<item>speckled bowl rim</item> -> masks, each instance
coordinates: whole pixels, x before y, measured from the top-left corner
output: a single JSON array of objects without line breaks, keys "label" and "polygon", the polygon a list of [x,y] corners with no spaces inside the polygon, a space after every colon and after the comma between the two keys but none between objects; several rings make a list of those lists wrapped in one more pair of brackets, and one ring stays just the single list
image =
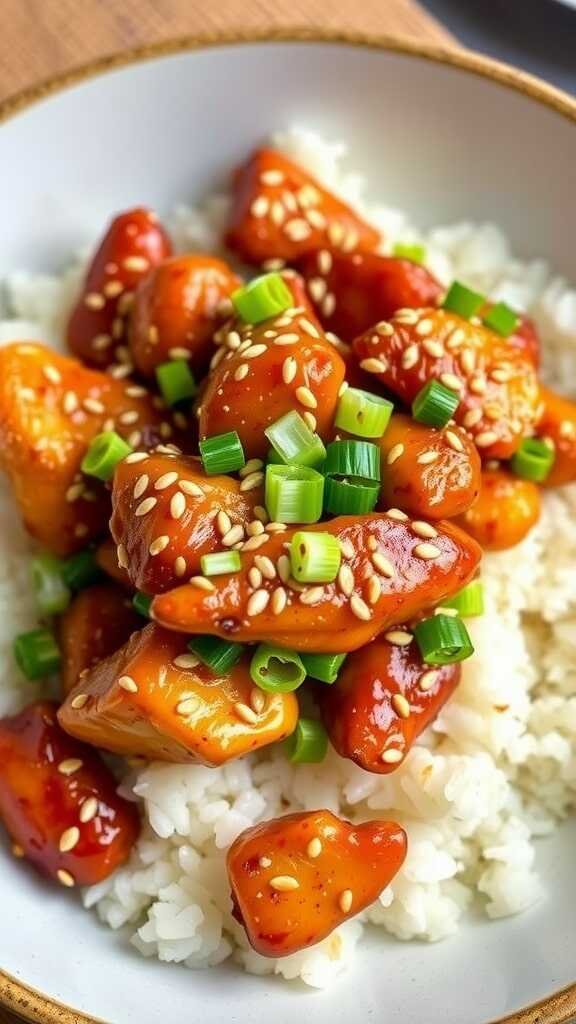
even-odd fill
[{"label": "speckled bowl rim", "polygon": [[[219,31],[208,34],[184,36],[155,44],[130,48],[113,55],[96,59],[19,92],[0,103],[0,125],[36,103],[65,89],[107,72],[154,59],[226,45],[284,42],[330,43],[402,54],[442,65],[447,65],[494,82],[530,98],[576,124],[576,99],[531,75],[484,56],[441,44],[420,42],[396,36],[364,34],[360,32],[324,30],[319,28],[287,28],[274,30]],[[102,1024],[101,1019],[90,1016],[51,999],[0,969],[0,1006],[12,1011],[33,1024]],[[567,1024],[576,1014],[576,982],[569,986],[548,996],[537,1003],[486,1024]]]}]

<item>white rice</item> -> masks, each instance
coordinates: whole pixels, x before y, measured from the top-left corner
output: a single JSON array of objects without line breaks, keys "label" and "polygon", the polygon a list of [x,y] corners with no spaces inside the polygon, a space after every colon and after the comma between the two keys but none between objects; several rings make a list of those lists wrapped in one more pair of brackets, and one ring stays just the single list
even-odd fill
[{"label": "white rice", "polygon": [[[551,833],[576,799],[576,490],[575,486],[545,496],[543,518],[527,539],[512,551],[486,556],[483,571],[488,606],[485,616],[470,623],[477,653],[465,667],[460,688],[399,769],[388,777],[372,775],[331,753],[323,765],[292,767],[279,751],[244,759],[220,769],[154,763],[124,779],[123,792],[141,802],[146,824],[129,864],[107,881],[84,892],[84,901],[113,929],[129,924],[133,943],[142,954],[195,967],[215,965],[232,956],[252,974],[278,974],[319,988],[328,985],[348,964],[368,922],[401,939],[439,940],[455,932],[473,900],[492,919],[518,913],[547,895],[534,868],[535,838]],[[232,919],[224,863],[224,851],[241,831],[256,822],[288,811],[327,807],[355,821],[379,815],[399,820],[409,832],[410,852],[402,871],[369,911],[341,927],[317,947],[279,960],[265,959],[249,948],[242,929]],[[576,383],[576,290],[553,275],[544,261],[521,262],[514,258],[507,239],[495,224],[460,223],[421,233],[404,212],[366,202],[362,177],[343,171],[345,146],[322,141],[313,132],[294,130],[275,142],[361,210],[386,235],[385,252],[396,240],[425,243],[429,268],[445,283],[456,277],[533,315],[545,340],[544,367],[547,379],[565,391],[567,379]],[[34,695],[36,688],[22,681],[10,658],[13,634],[36,623],[24,557],[29,546],[7,490],[1,490],[0,597],[3,613],[0,655],[6,667],[0,692],[0,713],[6,713]],[[0,309],[0,341],[38,337],[62,348],[62,323],[78,281],[79,263],[60,278],[16,272],[5,284],[5,310]],[[170,226],[180,248],[217,249],[229,199],[217,195],[198,208],[178,207]]]}]

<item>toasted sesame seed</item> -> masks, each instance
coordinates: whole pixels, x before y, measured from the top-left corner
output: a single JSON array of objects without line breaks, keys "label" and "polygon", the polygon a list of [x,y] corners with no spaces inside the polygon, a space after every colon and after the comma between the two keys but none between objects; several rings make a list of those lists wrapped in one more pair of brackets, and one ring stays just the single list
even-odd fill
[{"label": "toasted sesame seed", "polygon": [[204,497],[204,490],[197,484],[192,481],[184,480],[179,480],[179,489],[184,493],[190,496],[199,497]]},{"label": "toasted sesame seed", "polygon": [[128,569],[129,567],[129,561],[127,551],[123,544],[118,544],[117,549],[117,559],[119,568]]},{"label": "toasted sesame seed", "polygon": [[137,422],[139,418],[139,412],[135,410],[128,410],[120,414],[118,418],[120,423],[124,425],[131,425]]},{"label": "toasted sesame seed", "polygon": [[396,443],[390,450],[387,455],[386,460],[387,465],[391,465],[395,463],[403,454],[405,449],[404,444],[400,443]]},{"label": "toasted sesame seed", "polygon": [[345,564],[340,566],[337,579],[339,588],[346,596],[350,596],[353,592],[355,583],[353,571],[349,565]]},{"label": "toasted sesame seed", "polygon": [[84,298],[84,304],[89,308],[93,310],[101,310],[105,305],[105,299],[103,295],[95,292],[88,292]]},{"label": "toasted sesame seed", "polygon": [[172,496],[170,502],[170,514],[172,519],[179,520],[186,510],[186,502],[185,495],[180,491],[176,491]]},{"label": "toasted sesame seed", "polygon": [[217,528],[221,536],[225,536],[232,528],[232,522],[228,514],[224,510],[220,510],[217,515],[216,520]]},{"label": "toasted sesame seed", "polygon": [[493,381],[500,383],[504,383],[508,382],[512,378],[510,372],[502,369],[495,369],[491,371],[490,376]]},{"label": "toasted sesame seed", "polygon": [[359,619],[365,621],[369,621],[372,617],[372,613],[369,607],[360,596],[356,594],[352,594],[350,601],[350,607],[354,615]]},{"label": "toasted sesame seed", "polygon": [[270,557],[261,555],[259,556],[255,556],[254,561],[256,566],[267,580],[272,580],[276,578],[276,568]]},{"label": "toasted sesame seed", "polygon": [[251,551],[256,550],[268,541],[270,536],[265,532],[261,534],[249,537],[241,546],[242,551]]},{"label": "toasted sesame seed", "polygon": [[476,360],[475,352],[471,349],[465,349],[460,355],[460,363],[463,371],[469,375],[473,373],[475,368]]},{"label": "toasted sesame seed", "polygon": [[264,589],[257,589],[250,597],[247,604],[247,615],[250,617],[254,617],[262,613],[266,608],[270,599],[270,595],[268,591]]},{"label": "toasted sesame seed", "polygon": [[236,524],[222,536],[222,544],[226,547],[230,547],[235,544],[244,539],[244,530],[242,525]]},{"label": "toasted sesame seed", "polygon": [[470,381],[469,386],[470,391],[476,394],[481,395],[485,393],[487,386],[486,379],[483,377],[475,377]]},{"label": "toasted sesame seed", "polygon": [[133,497],[136,501],[143,495],[147,488],[149,484],[149,476],[146,474],[141,474],[137,479],[134,486],[133,493]]},{"label": "toasted sesame seed", "polygon": [[326,281],[322,278],[316,277],[310,279],[307,283],[307,288],[310,295],[314,302],[319,303],[323,300],[327,290],[327,286]]},{"label": "toasted sesame seed", "polygon": [[291,565],[289,557],[283,554],[278,557],[276,564],[279,576],[283,583],[287,583],[290,578],[291,574]]},{"label": "toasted sesame seed", "polygon": [[314,338],[320,338],[321,336],[319,331],[311,321],[307,319],[302,319],[299,321],[299,325],[302,330],[310,336]]},{"label": "toasted sesame seed", "polygon": [[493,421],[497,421],[503,417],[504,411],[501,405],[496,402],[486,402],[483,407],[483,412],[486,417],[487,418]]},{"label": "toasted sesame seed", "polygon": [[260,175],[260,181],[264,184],[273,186],[282,184],[284,180],[284,172],[274,168],[264,171]]},{"label": "toasted sesame seed", "polygon": [[440,381],[443,385],[449,389],[457,392],[462,389],[462,381],[455,375],[451,373],[442,373],[440,376]]},{"label": "toasted sesame seed", "polygon": [[110,347],[113,339],[110,334],[102,333],[94,337],[91,342],[91,348],[96,352],[104,351]]},{"label": "toasted sesame seed", "polygon": [[77,758],[69,758],[60,762],[58,766],[58,772],[65,776],[70,776],[79,770],[83,764],[82,760]]},{"label": "toasted sesame seed", "polygon": [[352,890],[348,889],[344,889],[341,893],[338,901],[340,910],[345,914],[349,913],[352,907],[353,899],[353,895]]},{"label": "toasted sesame seed", "polygon": [[296,242],[304,240],[310,236],[311,232],[309,224],[302,218],[294,218],[286,223],[284,226],[284,232],[290,240]]},{"label": "toasted sesame seed", "polygon": [[192,354],[190,350],[186,348],[179,346],[181,347],[173,347],[168,350],[168,355],[170,360],[189,360]]},{"label": "toasted sesame seed", "polygon": [[458,348],[466,339],[466,333],[464,329],[459,327],[452,331],[446,344],[449,349],[453,350]]},{"label": "toasted sesame seed", "polygon": [[123,461],[127,464],[134,464],[145,460],[149,458],[148,453],[144,452],[133,452],[128,455]]},{"label": "toasted sesame seed", "polygon": [[197,589],[207,592],[213,592],[216,588],[212,581],[206,577],[199,575],[190,577],[189,584]]},{"label": "toasted sesame seed", "polygon": [[419,319],[419,315],[414,309],[402,308],[395,313],[393,318],[396,322],[407,325],[413,325],[417,323]]},{"label": "toasted sesame seed", "polygon": [[266,704],[266,696],[258,687],[254,687],[250,693],[250,705],[254,712],[259,715],[263,712]]},{"label": "toasted sesame seed", "polygon": [[269,199],[263,195],[259,195],[252,203],[250,207],[250,213],[256,218],[263,218],[268,214],[270,207]]},{"label": "toasted sesame seed", "polygon": [[273,592],[271,602],[271,608],[274,615],[278,615],[282,613],[286,606],[287,602],[287,594],[283,587],[277,587]]},{"label": "toasted sesame seed", "polygon": [[59,852],[64,853],[71,851],[77,844],[80,838],[80,831],[77,826],[72,826],[64,831],[61,835],[59,841]]},{"label": "toasted sesame seed", "polygon": [[394,331],[394,327],[389,321],[382,320],[376,324],[374,329],[376,333],[382,336],[387,337],[393,335]]},{"label": "toasted sesame seed", "polygon": [[154,539],[149,546],[149,554],[153,557],[161,553],[169,545],[170,539],[168,535],[161,535]]},{"label": "toasted sesame seed", "polygon": [[342,554],[344,558],[351,559],[354,557],[355,553],[354,547],[351,541],[347,538],[339,539],[339,544]]},{"label": "toasted sesame seed", "polygon": [[178,473],[174,471],[170,471],[161,475],[155,482],[154,489],[158,491],[162,491],[170,486],[178,480]]},{"label": "toasted sesame seed", "polygon": [[178,702],[175,709],[177,714],[183,716],[192,714],[198,709],[198,702],[196,697],[188,697]]},{"label": "toasted sesame seed", "polygon": [[432,450],[428,450],[423,452],[418,456],[416,460],[418,464],[427,465],[432,463],[436,461],[439,457],[439,452]]},{"label": "toasted sesame seed", "polygon": [[79,819],[81,823],[86,824],[93,820],[97,814],[99,807],[97,797],[88,797],[83,802],[80,808],[79,815]]},{"label": "toasted sesame seed", "polygon": [[77,395],[74,391],[68,391],[64,394],[63,401],[63,409],[66,414],[72,414],[78,408],[79,402]]},{"label": "toasted sesame seed", "polygon": [[345,231],[342,224],[337,221],[333,221],[328,228],[328,238],[331,244],[335,246],[340,246],[343,240]]},{"label": "toasted sesame seed", "polygon": [[322,601],[325,595],[325,590],[323,586],[314,586],[303,590],[299,599],[302,604],[309,606],[317,604]]},{"label": "toasted sesame seed", "polygon": [[82,481],[77,483],[73,483],[67,490],[65,495],[67,503],[73,503],[79,499],[83,494],[84,488],[84,484]]},{"label": "toasted sesame seed", "polygon": [[61,382],[61,374],[55,366],[49,364],[43,367],[43,374],[50,383],[57,384]]},{"label": "toasted sesame seed", "polygon": [[298,334],[291,332],[278,335],[274,340],[274,344],[278,346],[292,345],[299,341],[300,339]]},{"label": "toasted sesame seed", "polygon": [[412,369],[417,363],[420,356],[419,346],[414,343],[408,346],[403,352],[401,360],[401,364],[404,369]]},{"label": "toasted sesame seed", "polygon": [[388,517],[401,522],[405,522],[409,519],[408,515],[401,510],[396,508],[390,508],[385,512]]},{"label": "toasted sesame seed", "polygon": [[404,694],[397,693],[392,698],[392,706],[400,718],[407,719],[410,717],[410,705]]},{"label": "toasted sesame seed", "polygon": [[134,693],[138,691],[138,685],[132,677],[127,675],[122,675],[118,680],[118,686],[127,692]]},{"label": "toasted sesame seed", "polygon": [[88,694],[84,693],[80,693],[74,697],[71,701],[71,707],[75,710],[79,710],[83,708],[87,703],[89,699]]},{"label": "toasted sesame seed", "polygon": [[445,436],[451,448],[455,451],[460,453],[464,451],[464,445],[461,439],[458,434],[451,430],[446,430]]},{"label": "toasted sesame seed", "polygon": [[330,317],[334,312],[336,305],[336,299],[334,293],[327,293],[321,305],[322,313],[324,317]]},{"label": "toasted sesame seed", "polygon": [[234,373],[234,380],[238,382],[244,379],[247,375],[249,371],[249,367],[246,363],[241,363],[236,369]]},{"label": "toasted sesame seed", "polygon": [[250,584],[254,589],[258,589],[262,584],[262,575],[259,569],[254,566],[249,569],[248,575],[248,579]]},{"label": "toasted sesame seed", "polygon": [[297,361],[293,356],[289,356],[284,361],[282,368],[282,376],[285,384],[290,384],[294,379],[296,375],[298,367]]},{"label": "toasted sesame seed", "polygon": [[441,555],[441,550],[435,545],[424,542],[416,545],[413,550],[414,555],[424,560],[431,560],[435,559]]},{"label": "toasted sesame seed", "polygon": [[150,496],[142,501],[136,508],[134,514],[137,517],[143,517],[155,507],[157,503],[157,498]]},{"label": "toasted sesame seed", "polygon": [[359,365],[361,369],[371,373],[383,373],[387,370],[388,366],[387,362],[382,358],[369,357],[371,358],[362,359]]},{"label": "toasted sesame seed", "polygon": [[457,609],[453,608],[439,606],[434,609],[434,615],[443,615],[449,617],[458,617],[459,613]]},{"label": "toasted sesame seed", "polygon": [[84,399],[82,403],[84,409],[88,412],[95,415],[102,415],[105,411],[105,407],[102,402],[94,398],[87,397],[89,398]]},{"label": "toasted sesame seed", "polygon": [[310,409],[314,409],[317,408],[317,400],[310,388],[303,386],[299,386],[295,392],[296,397],[300,404]]},{"label": "toasted sesame seed", "polygon": [[306,850],[308,856],[312,859],[316,859],[321,854],[322,850],[322,843],[319,837],[316,836],[311,839],[308,844]]},{"label": "toasted sesame seed", "polygon": [[75,880],[71,873],[64,869],[59,869],[57,872],[57,878],[60,883],[64,886],[70,888],[74,887],[75,883]]},{"label": "toasted sesame seed", "polygon": [[491,446],[498,441],[498,435],[493,431],[484,431],[475,436],[474,441],[477,446],[483,448]]},{"label": "toasted sesame seed", "polygon": [[439,675],[439,670],[427,670],[420,678],[418,684],[420,689],[425,692],[431,689],[435,684]]},{"label": "toasted sesame seed", "polygon": [[373,605],[377,603],[381,595],[381,584],[378,576],[372,575],[368,581],[367,591],[369,604]]},{"label": "toasted sesame seed", "polygon": [[281,892],[286,892],[298,889],[299,887],[299,881],[293,876],[286,875],[284,876],[276,876],[270,879],[269,882],[270,887],[276,891]]},{"label": "toasted sesame seed", "polygon": [[429,522],[414,520],[411,525],[413,530],[418,536],[429,539],[435,538],[438,536],[438,532],[434,526],[432,526]]},{"label": "toasted sesame seed", "polygon": [[411,633],[406,630],[398,629],[388,631],[384,635],[386,640],[394,646],[407,646],[412,642],[413,636]]},{"label": "toasted sesame seed", "polygon": [[238,717],[248,724],[254,725],[258,723],[258,714],[250,707],[244,703],[240,702],[234,703],[234,710]]},{"label": "toasted sesame seed", "polygon": [[397,748],[387,748],[381,755],[381,760],[385,763],[392,764],[399,763],[403,758],[403,753]]},{"label": "toasted sesame seed", "polygon": [[245,359],[251,359],[256,358],[264,354],[267,350],[267,346],[263,344],[255,344],[250,346],[242,352]]},{"label": "toasted sesame seed", "polygon": [[263,469],[264,463],[262,459],[256,458],[252,458],[247,461],[244,466],[240,469],[238,474],[240,478],[244,478],[248,476],[252,473]]},{"label": "toasted sesame seed", "polygon": [[172,662],[175,667],[187,670],[197,667],[200,663],[199,659],[194,655],[185,653],[177,656]]},{"label": "toasted sesame seed", "polygon": [[251,473],[243,479],[240,485],[240,492],[247,492],[252,490],[261,485],[264,479],[264,474],[261,470]]}]

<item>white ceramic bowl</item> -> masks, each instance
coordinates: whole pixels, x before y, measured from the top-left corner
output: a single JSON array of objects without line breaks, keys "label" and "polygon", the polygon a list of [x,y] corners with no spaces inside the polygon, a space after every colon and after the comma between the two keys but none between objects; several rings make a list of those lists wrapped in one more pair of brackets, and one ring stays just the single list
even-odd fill
[{"label": "white ceramic bowl", "polygon": [[[295,123],[313,125],[328,137],[345,137],[351,145],[354,166],[363,168],[377,191],[427,225],[464,217],[500,220],[521,255],[546,255],[560,271],[574,276],[576,129],[576,103],[543,85],[482,58],[453,54],[431,47],[373,44],[358,39],[222,41],[204,49],[185,41],[156,53],[151,61],[132,54],[102,75],[84,72],[65,91],[51,87],[45,96],[29,94],[0,110],[0,275],[13,267],[54,268],[103,224],[113,211],[141,202],[166,211],[179,199],[199,197],[227,175],[231,167],[272,130]],[[176,1024],[201,1019],[204,1024],[286,1024],[296,1016],[314,1017],[318,1024],[353,1024],[372,1020],[383,1024],[485,1024],[574,981],[576,940],[575,829],[567,825],[554,840],[539,845],[540,866],[548,886],[548,898],[527,914],[495,924],[473,918],[454,939],[436,945],[404,944],[381,937],[360,951],[355,967],[329,993],[316,993],[273,979],[256,979],[230,967],[200,974],[142,959],[62,891],[46,886],[9,857],[2,857],[0,879],[0,993],[9,1005],[37,1021],[70,1023],[101,1018],[114,1024]],[[545,1019],[554,1022],[567,1020],[568,997]],[[78,1013],[55,1009],[53,999],[76,1009]]]}]

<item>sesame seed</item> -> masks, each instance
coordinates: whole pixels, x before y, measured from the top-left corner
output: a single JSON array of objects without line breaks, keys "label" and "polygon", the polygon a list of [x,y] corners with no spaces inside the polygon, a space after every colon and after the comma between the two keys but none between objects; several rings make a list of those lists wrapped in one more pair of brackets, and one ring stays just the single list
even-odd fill
[{"label": "sesame seed", "polygon": [[272,861],[269,857],[263,856],[259,858],[259,866],[263,868],[267,868],[271,866],[272,865]]},{"label": "sesame seed", "polygon": [[285,234],[290,240],[295,242],[302,241],[310,237],[311,231],[310,227],[306,220],[300,218],[296,218],[289,221],[285,224],[283,229]]},{"label": "sesame seed", "polygon": [[240,492],[247,492],[252,490],[261,485],[264,479],[264,474],[261,470],[251,473],[243,479],[240,485]]},{"label": "sesame seed", "polygon": [[273,223],[277,226],[282,225],[286,217],[286,209],[280,200],[274,200],[271,205],[270,213],[270,217]]},{"label": "sesame seed", "polygon": [[353,896],[352,890],[346,889],[339,895],[339,906],[342,913],[348,914],[352,908]]},{"label": "sesame seed", "polygon": [[506,383],[511,379],[511,375],[508,371],[500,369],[494,369],[490,375],[492,380],[499,383]]},{"label": "sesame seed", "polygon": [[139,412],[136,410],[128,410],[120,414],[118,418],[120,423],[124,425],[131,425],[137,422],[139,418]]},{"label": "sesame seed", "polygon": [[388,337],[394,334],[394,328],[392,324],[384,320],[377,323],[374,329],[380,336]]},{"label": "sesame seed", "polygon": [[466,331],[462,328],[457,328],[452,331],[447,342],[447,347],[453,350],[458,348],[466,339]]},{"label": "sesame seed", "polygon": [[347,537],[339,540],[340,547],[343,557],[350,559],[354,558],[355,552],[354,547],[351,541]]},{"label": "sesame seed", "polygon": [[293,356],[289,356],[284,361],[282,368],[282,376],[285,384],[290,384],[295,378],[298,368],[297,363]]},{"label": "sesame seed", "polygon": [[486,381],[484,377],[477,377],[470,380],[469,387],[470,391],[476,394],[480,395],[485,393],[487,385]]},{"label": "sesame seed", "polygon": [[267,346],[264,344],[255,344],[250,346],[242,352],[245,359],[251,359],[256,358],[264,354],[267,350]]},{"label": "sesame seed", "polygon": [[197,667],[200,663],[199,659],[194,654],[182,654],[173,659],[173,663],[175,667],[187,670]]},{"label": "sesame seed", "polygon": [[444,349],[441,343],[432,339],[425,339],[422,344],[423,349],[433,358],[441,358],[444,354]]},{"label": "sesame seed", "polygon": [[64,853],[71,851],[77,844],[80,838],[80,831],[77,826],[72,826],[64,831],[61,835],[59,841],[59,852]]},{"label": "sesame seed", "polygon": [[125,388],[125,393],[128,397],[132,397],[137,398],[144,397],[148,394],[147,389],[138,385],[130,385]]},{"label": "sesame seed", "polygon": [[170,471],[161,475],[155,482],[154,487],[155,491],[162,491],[170,486],[178,480],[178,473],[174,471]]},{"label": "sesame seed", "polygon": [[192,481],[184,480],[179,480],[179,487],[181,491],[190,496],[199,497],[204,497],[204,491],[200,486]]},{"label": "sesame seed", "polygon": [[392,698],[392,706],[400,718],[407,719],[410,717],[410,704],[404,695],[397,693]]},{"label": "sesame seed", "polygon": [[392,644],[394,646],[401,646],[399,647],[408,646],[412,641],[413,637],[411,633],[405,630],[399,629],[386,632],[384,636],[388,643]]},{"label": "sesame seed", "polygon": [[486,402],[483,408],[483,412],[486,417],[492,421],[496,421],[502,418],[504,414],[504,411],[501,405],[496,402]]},{"label": "sesame seed", "polygon": [[250,207],[250,212],[254,217],[259,218],[265,217],[269,213],[270,204],[269,199],[263,195],[259,195],[252,203]]},{"label": "sesame seed", "polygon": [[268,541],[270,536],[265,532],[259,535],[252,536],[242,544],[240,546],[243,551],[251,551],[256,550]]},{"label": "sesame seed", "polygon": [[250,705],[254,712],[259,715],[263,712],[266,704],[266,699],[265,695],[258,687],[254,687],[250,693]]},{"label": "sesame seed", "polygon": [[419,319],[418,313],[413,309],[403,308],[395,312],[393,319],[400,324],[413,325],[417,323]]},{"label": "sesame seed", "polygon": [[180,491],[176,491],[172,496],[170,502],[170,514],[172,519],[179,520],[186,510],[186,500],[184,494]]},{"label": "sesame seed", "polygon": [[325,597],[325,591],[323,586],[314,586],[303,591],[300,595],[299,601],[303,604],[309,606],[319,603]]},{"label": "sesame seed", "polygon": [[238,382],[244,379],[247,375],[249,371],[249,366],[245,363],[241,363],[236,369],[234,373],[234,380]]},{"label": "sesame seed", "polygon": [[262,584],[262,580],[263,578],[260,570],[253,566],[250,569],[248,573],[248,579],[250,584],[254,589],[258,589]]},{"label": "sesame seed", "polygon": [[182,347],[173,347],[168,350],[168,355],[170,360],[181,360],[179,359],[188,360],[191,358],[191,353],[189,349]]},{"label": "sesame seed", "polygon": [[432,544],[424,542],[416,545],[412,551],[415,556],[425,560],[431,560],[435,559],[441,555],[441,550],[436,546]]},{"label": "sesame seed", "polygon": [[127,551],[123,544],[119,544],[117,547],[117,559],[119,568],[128,569],[129,567],[129,561]]},{"label": "sesame seed", "polygon": [[254,519],[246,525],[245,530],[246,533],[249,537],[258,536],[265,532],[263,523],[259,519]]},{"label": "sesame seed", "polygon": [[389,508],[386,513],[388,517],[401,522],[405,522],[410,518],[402,510],[395,508]]},{"label": "sesame seed", "polygon": [[362,360],[359,365],[361,369],[371,373],[383,373],[387,370],[388,364],[381,358],[370,357]]},{"label": "sesame seed", "polygon": [[71,707],[75,710],[79,710],[83,708],[87,703],[89,699],[88,694],[84,693],[80,693],[71,700]]},{"label": "sesame seed", "polygon": [[[117,340],[121,339],[124,333],[125,325],[122,317],[116,317],[112,322],[112,337]],[[128,350],[123,346],[118,346],[115,351],[115,354],[119,361],[124,363],[128,361]]]},{"label": "sesame seed", "polygon": [[61,382],[61,375],[57,368],[51,365],[47,365],[43,367],[43,374],[48,381],[54,384],[57,384]]},{"label": "sesame seed", "polygon": [[283,172],[277,169],[270,169],[262,172],[260,175],[260,181],[264,184],[273,186],[282,184],[284,180],[284,176]]},{"label": "sesame seed", "polygon": [[199,575],[190,577],[189,584],[197,589],[207,592],[213,592],[216,588],[212,581],[206,577]]},{"label": "sesame seed", "polygon": [[344,227],[337,221],[333,221],[328,228],[328,238],[331,244],[339,247],[344,237]]},{"label": "sesame seed", "polygon": [[387,455],[386,459],[387,465],[391,465],[395,463],[403,454],[405,449],[403,443],[396,443],[390,450]]},{"label": "sesame seed", "polygon": [[434,615],[442,615],[450,617],[458,617],[459,613],[457,609],[453,608],[439,606],[434,609]]},{"label": "sesame seed", "polygon": [[485,431],[478,434],[474,439],[477,446],[483,448],[488,447],[498,441],[498,435],[493,431]]},{"label": "sesame seed", "polygon": [[286,875],[284,876],[276,876],[270,879],[269,882],[270,887],[276,891],[281,892],[286,892],[295,890],[299,888],[299,881],[293,876]]},{"label": "sesame seed", "polygon": [[300,328],[311,337],[317,338],[321,337],[320,333],[311,321],[307,319],[300,319],[299,324]]},{"label": "sesame seed", "polygon": [[75,392],[71,391],[67,391],[64,395],[63,400],[63,409],[66,414],[70,414],[74,412],[78,407],[79,403],[78,398]]},{"label": "sesame seed", "polygon": [[438,531],[430,523],[423,521],[416,521],[418,520],[412,522],[412,529],[418,536],[429,539],[436,538],[438,535]]},{"label": "sesame seed", "polygon": [[439,457],[438,451],[428,450],[423,452],[418,456],[416,460],[418,464],[427,465],[432,463],[436,461]]},{"label": "sesame seed", "polygon": [[395,570],[392,564],[381,551],[375,551],[372,555],[372,562],[375,568],[383,575],[388,578],[393,578],[395,575]]},{"label": "sesame seed", "polygon": [[296,389],[295,395],[300,404],[310,409],[314,409],[317,408],[317,400],[310,388],[305,386],[301,386]]},{"label": "sesame seed", "polygon": [[269,556],[255,556],[254,562],[256,566],[267,580],[272,580],[276,578],[276,568]]},{"label": "sesame seed", "polygon": [[369,604],[374,605],[377,603],[381,595],[381,584],[379,578],[374,575],[369,578],[367,591]]},{"label": "sesame seed", "polygon": [[424,337],[432,332],[434,328],[434,322],[429,318],[424,318],[417,323],[415,327],[415,333],[420,336]]},{"label": "sesame seed", "polygon": [[475,368],[476,359],[475,352],[471,349],[465,349],[460,356],[460,363],[463,371],[468,375],[472,374]]},{"label": "sesame seed", "polygon": [[350,606],[353,613],[359,620],[368,621],[372,618],[372,613],[369,607],[359,595],[353,594],[350,599]]},{"label": "sesame seed", "polygon": [[464,446],[462,441],[460,437],[453,431],[447,429],[445,436],[451,448],[455,451],[461,453],[464,451]]},{"label": "sesame seed", "polygon": [[95,351],[104,351],[110,347],[112,343],[112,338],[110,334],[102,333],[97,335],[92,339],[91,348]]},{"label": "sesame seed", "polygon": [[418,346],[413,343],[408,346],[403,352],[401,360],[401,364],[404,369],[410,369],[416,365],[420,356],[420,352]]},{"label": "sesame seed", "polygon": [[232,526],[232,522],[228,514],[224,511],[220,510],[216,518],[216,524],[219,532],[223,537],[231,530]]},{"label": "sesame seed", "polygon": [[103,295],[95,292],[88,292],[84,298],[84,303],[89,309],[96,310],[101,310],[105,304],[105,299]]},{"label": "sesame seed", "polygon": [[96,399],[90,397],[85,399],[82,404],[84,409],[91,414],[100,415],[105,412],[105,407],[102,402]]},{"label": "sesame seed", "polygon": [[434,686],[438,678],[439,674],[439,670],[428,670],[420,677],[418,685],[422,691],[426,692]]},{"label": "sesame seed", "polygon": [[144,452],[133,452],[127,456],[123,461],[127,464],[134,464],[148,459],[148,453]]},{"label": "sesame seed", "polygon": [[70,776],[79,770],[83,764],[82,760],[77,758],[71,758],[63,760],[59,763],[58,768],[59,773],[65,776]]},{"label": "sesame seed", "polygon": [[253,458],[248,460],[244,466],[239,470],[239,474],[240,478],[244,478],[254,472],[262,469],[264,465],[263,460],[258,458]]},{"label": "sesame seed", "polygon": [[82,482],[72,484],[67,490],[65,495],[67,503],[73,503],[79,499],[82,495],[84,490],[84,483]]},{"label": "sesame seed", "polygon": [[316,418],[312,412],[306,409],[302,414],[303,418],[312,432],[316,431],[317,426],[317,422]]},{"label": "sesame seed", "polygon": [[344,564],[340,566],[337,579],[339,588],[346,596],[350,596],[353,592],[355,583],[353,571],[349,565]]},{"label": "sesame seed", "polygon": [[440,381],[443,385],[449,389],[457,392],[462,389],[462,381],[458,377],[451,373],[442,373],[440,376]]},{"label": "sesame seed", "polygon": [[250,597],[247,604],[247,615],[250,617],[254,617],[262,613],[266,608],[270,599],[270,595],[266,589],[257,589]]},{"label": "sesame seed", "polygon": [[235,544],[244,539],[244,529],[242,525],[236,524],[222,536],[222,544],[226,547],[230,547]]},{"label": "sesame seed", "polygon": [[143,517],[155,507],[157,503],[157,498],[149,496],[142,501],[136,508],[134,514],[137,517]]},{"label": "sesame seed", "polygon": [[121,294],[124,290],[124,286],[120,280],[110,280],[104,285],[103,290],[104,295],[109,298],[114,298]]},{"label": "sesame seed", "polygon": [[569,420],[562,420],[559,426],[559,435],[561,438],[568,439],[572,438],[576,433],[576,424]]},{"label": "sesame seed", "polygon": [[313,837],[309,842],[306,850],[307,854],[311,859],[315,859],[321,854],[322,850],[322,843],[319,837]]},{"label": "sesame seed", "polygon": [[327,285],[325,279],[316,277],[317,278],[311,278],[307,283],[307,289],[313,301],[318,303],[322,301],[327,291]]},{"label": "sesame seed", "polygon": [[279,576],[283,583],[287,583],[291,575],[291,565],[289,557],[284,554],[279,556],[276,563]]},{"label": "sesame seed", "polygon": [[234,703],[234,711],[242,720],[248,724],[254,725],[258,723],[258,714],[249,706],[241,702]]},{"label": "sesame seed", "polygon": [[153,557],[161,553],[169,545],[170,539],[168,535],[161,535],[154,539],[149,546],[149,554]]},{"label": "sesame seed", "polygon": [[149,269],[149,260],[144,257],[135,255],[124,258],[122,262],[123,268],[129,271],[138,272],[143,272]]},{"label": "sesame seed", "polygon": [[322,313],[324,317],[330,317],[334,312],[336,305],[336,299],[334,293],[327,293],[321,305]]},{"label": "sesame seed", "polygon": [[381,754],[381,760],[385,763],[392,764],[399,763],[403,758],[403,752],[396,748],[389,748]]},{"label": "sesame seed", "polygon": [[141,474],[137,479],[134,486],[133,493],[133,498],[136,500],[140,498],[146,490],[149,484],[149,476],[146,474]]},{"label": "sesame seed", "polygon": [[134,693],[138,692],[138,685],[132,677],[127,675],[122,675],[118,680],[118,686],[127,692]]},{"label": "sesame seed", "polygon": [[293,332],[278,334],[274,340],[274,344],[278,346],[282,346],[295,344],[300,340],[299,335]]},{"label": "sesame seed", "polygon": [[81,823],[86,824],[90,822],[97,815],[99,807],[97,797],[88,797],[83,802],[80,808],[79,817]]},{"label": "sesame seed", "polygon": [[71,888],[75,886],[75,880],[71,873],[64,869],[59,869],[57,872],[57,879],[63,886]]},{"label": "sesame seed", "polygon": [[180,701],[176,706],[175,710],[178,715],[185,716],[193,713],[197,710],[198,704],[196,697],[189,697]]},{"label": "sesame seed", "polygon": [[282,613],[286,606],[287,602],[287,594],[283,587],[277,587],[273,592],[271,602],[271,608],[274,615],[278,615]]}]

